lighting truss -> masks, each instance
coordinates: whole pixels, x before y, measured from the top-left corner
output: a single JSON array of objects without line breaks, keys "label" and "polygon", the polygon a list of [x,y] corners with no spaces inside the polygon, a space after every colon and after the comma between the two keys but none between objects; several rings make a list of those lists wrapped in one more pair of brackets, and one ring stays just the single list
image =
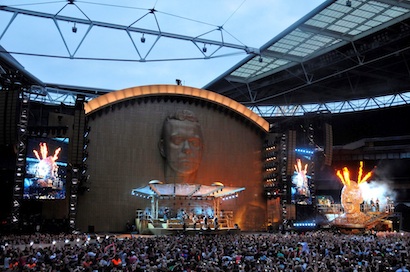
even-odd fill
[{"label": "lighting truss", "polygon": [[[69,59],[94,60],[129,61],[142,62],[153,61],[176,60],[208,59],[237,54],[260,55],[259,49],[246,46],[247,45],[230,43],[226,42],[227,36],[232,36],[221,25],[212,30],[195,37],[167,32],[162,31],[155,15],[157,11],[155,9],[147,10],[147,14],[138,19],[133,23],[129,25],[116,24],[92,20],[74,3],[70,3],[79,9],[85,18],[70,17],[59,14],[68,4],[63,7],[57,14],[53,14],[31,10],[23,9],[7,6],[0,6],[0,12],[6,12],[13,13],[5,29],[0,35],[0,41],[7,32],[15,19],[19,16],[27,16],[47,19],[53,22],[62,42],[67,50],[67,55],[58,55],[38,54],[27,52],[8,52],[12,54],[30,55],[44,57],[64,58]],[[97,28],[102,29],[108,29],[112,31],[125,33],[129,38],[129,42],[140,58],[129,59],[107,58],[78,57],[77,53],[92,30]],[[153,59],[150,54],[153,50],[157,43],[162,38],[176,39],[190,44],[194,44],[200,54],[194,57],[170,58]],[[68,23],[73,24],[72,32],[80,35],[79,26],[84,26],[86,30],[76,48],[70,48],[67,39],[67,34],[59,27],[63,23]],[[153,29],[141,28],[134,26],[141,19],[146,16],[154,16],[158,29]],[[154,41],[146,53],[142,53],[133,36],[137,33],[141,43],[145,43],[145,39],[147,35],[154,37]],[[220,40],[214,40],[203,38],[209,33],[214,31],[219,32]],[[236,52],[231,52],[222,54],[218,51],[222,48],[227,48],[232,49]],[[210,45],[216,46],[216,50],[204,50],[206,44],[209,48]]]}]

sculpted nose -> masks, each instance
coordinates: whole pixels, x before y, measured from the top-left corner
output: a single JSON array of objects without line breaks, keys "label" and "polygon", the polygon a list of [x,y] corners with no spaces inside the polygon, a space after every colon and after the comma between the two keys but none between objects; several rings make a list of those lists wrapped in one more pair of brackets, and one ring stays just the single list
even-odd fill
[{"label": "sculpted nose", "polygon": [[183,152],[188,153],[192,152],[191,151],[191,148],[189,142],[186,140],[185,140],[182,145],[182,148]]}]

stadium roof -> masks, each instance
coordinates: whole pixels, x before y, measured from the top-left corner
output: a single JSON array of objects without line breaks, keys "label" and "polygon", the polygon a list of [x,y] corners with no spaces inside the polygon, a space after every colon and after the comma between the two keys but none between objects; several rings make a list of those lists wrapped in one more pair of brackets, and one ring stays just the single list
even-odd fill
[{"label": "stadium roof", "polygon": [[[408,104],[410,100],[409,85],[410,70],[409,66],[410,48],[410,0],[328,0],[258,49],[250,48],[247,56],[239,63],[208,84],[203,88],[226,96],[247,106],[263,117],[300,115],[306,112],[325,111],[334,113]],[[15,76],[17,71],[23,85],[28,86],[38,99],[44,102],[62,102],[67,104],[74,103],[76,94],[83,94],[89,99],[111,91],[81,87],[43,83],[21,67],[4,49],[0,47],[0,77],[3,83]]]},{"label": "stadium roof", "polygon": [[259,55],[250,55],[242,61],[208,84],[204,88],[225,95],[250,107],[265,117],[264,111],[269,111],[273,115],[293,115],[307,111],[350,111],[358,109],[405,104],[409,103],[409,68],[408,64],[410,53],[409,49],[410,43],[410,1],[381,0],[373,1],[359,1],[331,0],[324,3],[276,37],[261,47]]}]

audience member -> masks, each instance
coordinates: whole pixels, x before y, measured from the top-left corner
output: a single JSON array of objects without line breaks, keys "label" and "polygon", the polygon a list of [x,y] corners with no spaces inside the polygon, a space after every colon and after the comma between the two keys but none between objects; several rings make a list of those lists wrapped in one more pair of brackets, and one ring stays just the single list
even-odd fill
[{"label": "audience member", "polygon": [[194,235],[144,236],[145,235],[121,237],[112,235],[91,237],[86,234],[58,235],[43,234],[2,236],[0,240],[0,264],[4,267],[3,271],[189,271],[193,272],[214,271],[312,271],[358,272],[363,271],[408,271],[410,260],[407,252],[410,245],[410,237],[409,233],[382,232],[363,235],[349,235],[323,231],[300,233],[246,233],[218,235],[204,235],[200,231]]}]

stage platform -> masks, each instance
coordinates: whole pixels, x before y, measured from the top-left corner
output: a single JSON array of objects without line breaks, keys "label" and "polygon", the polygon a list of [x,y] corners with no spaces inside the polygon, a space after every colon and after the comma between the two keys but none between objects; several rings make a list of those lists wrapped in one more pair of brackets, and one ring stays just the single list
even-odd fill
[{"label": "stage platform", "polygon": [[185,228],[187,229],[181,228],[151,228],[147,229],[152,235],[177,235],[181,234],[188,235],[224,235],[237,234],[241,232],[241,230],[237,228],[227,228],[213,229]]},{"label": "stage platform", "polygon": [[212,222],[206,226],[200,223],[193,224],[191,220],[171,219],[166,220],[162,219],[140,219],[136,218],[136,228],[140,234],[165,235],[173,235],[177,234],[194,235],[198,234],[207,235],[220,235],[240,233],[239,227],[235,224],[230,224],[225,220],[221,220],[222,224],[219,224],[217,228]]}]

